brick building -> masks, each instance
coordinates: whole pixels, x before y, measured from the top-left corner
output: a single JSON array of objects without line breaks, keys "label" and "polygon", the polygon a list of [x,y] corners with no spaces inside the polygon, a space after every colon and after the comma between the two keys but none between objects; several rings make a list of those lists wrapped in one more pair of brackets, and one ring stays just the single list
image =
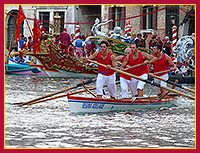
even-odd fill
[{"label": "brick building", "polygon": [[[28,37],[31,35],[30,31],[33,27],[33,20],[35,16],[37,18],[49,33],[52,30],[50,26],[54,24],[54,19],[56,15],[59,15],[60,24],[59,28],[61,32],[65,28],[67,28],[69,33],[74,33],[75,29],[75,23],[79,23],[81,30],[81,34],[88,35],[94,22],[97,17],[102,21],[105,21],[109,19],[113,19],[114,21],[105,26],[100,29],[104,32],[111,30],[116,26],[120,26],[124,31],[125,22],[129,19],[132,26],[131,32],[135,33],[139,33],[152,32],[156,33],[162,37],[168,35],[171,39],[172,33],[171,29],[173,25],[170,19],[171,19],[172,15],[175,19],[175,22],[178,27],[178,37],[189,34],[190,35],[195,32],[195,5],[61,5],[57,5],[22,5],[25,15],[27,19],[21,26],[21,33]],[[5,5],[5,29],[6,47],[8,47],[10,39],[14,36],[16,19],[18,11],[18,5]]]}]

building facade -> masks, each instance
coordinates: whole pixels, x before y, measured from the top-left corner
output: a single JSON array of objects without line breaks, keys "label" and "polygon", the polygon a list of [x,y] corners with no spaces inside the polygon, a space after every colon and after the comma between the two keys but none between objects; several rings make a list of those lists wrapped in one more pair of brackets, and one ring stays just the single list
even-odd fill
[{"label": "building facade", "polygon": [[[52,25],[56,24],[56,19],[60,20],[59,21],[59,30],[61,33],[65,27],[70,34],[75,33],[75,25],[80,24],[81,35],[90,35],[92,26],[96,18],[99,18],[102,22],[110,19],[114,20],[101,28],[101,31],[107,33],[113,30],[115,26],[121,26],[123,35],[125,26],[127,20],[130,20],[131,26],[132,26],[131,31],[133,33],[155,33],[162,37],[166,36],[172,37],[172,28],[173,24],[171,21],[173,16],[175,23],[178,28],[178,37],[185,35],[190,35],[195,32],[195,5],[22,5],[24,13],[27,18],[21,26],[21,33],[27,37],[32,35],[33,19],[36,17],[49,33],[52,31]],[[8,47],[10,40],[14,38],[15,26],[17,16],[18,12],[18,5],[5,5],[5,31],[6,47]]]}]

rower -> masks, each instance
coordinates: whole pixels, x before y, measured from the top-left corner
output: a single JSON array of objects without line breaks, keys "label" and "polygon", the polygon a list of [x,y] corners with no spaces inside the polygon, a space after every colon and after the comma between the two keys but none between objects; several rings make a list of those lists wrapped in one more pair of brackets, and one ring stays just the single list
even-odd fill
[{"label": "rower", "polygon": [[[131,85],[131,77],[127,75],[125,75],[121,73],[120,74],[120,81],[121,93],[121,97],[122,99],[127,98],[128,98],[128,90],[129,88],[133,97],[135,95],[135,91]],[[120,55],[115,58],[117,62],[118,61],[121,61],[123,64],[125,57],[126,59],[126,55],[127,57],[131,51],[131,48],[126,48],[125,51],[125,55]],[[126,72],[128,72],[127,70]]]},{"label": "rower", "polygon": [[[173,62],[172,60],[167,54],[163,53],[162,54],[162,49],[161,45],[157,44],[156,43],[153,47],[153,56],[156,57],[156,61],[152,64],[153,68],[153,72],[155,73],[164,71],[162,72],[164,73],[161,73],[155,74],[166,81],[169,79],[169,76],[167,71],[165,70],[169,70],[170,67],[172,67],[172,70],[176,70],[176,66]],[[167,83],[163,81],[159,80],[155,78],[154,77],[154,82],[158,83],[162,87],[166,87],[167,85]],[[162,89],[161,87],[160,89],[160,93],[158,95],[162,97],[162,95],[165,95],[167,91]]]},{"label": "rower", "polygon": [[[131,51],[131,53],[127,56],[122,64],[122,67],[126,67],[130,68],[128,72],[139,77],[144,80],[147,80],[148,76],[148,72],[149,70],[147,64],[151,64],[152,63],[157,59],[151,55],[148,54],[144,52],[140,52],[138,49],[138,48],[137,44],[134,43],[130,45]],[[137,89],[138,95],[136,96],[141,97],[143,96],[143,91],[145,83],[146,82],[133,78],[131,80],[131,84],[132,88]],[[145,64],[132,68],[129,67],[140,64],[143,63]]]},{"label": "rower", "polygon": [[[107,65],[107,67],[105,68],[99,65],[98,68],[98,74],[96,84],[96,90],[97,98],[102,98],[103,94],[103,88],[104,84],[106,84],[110,97],[114,99],[117,97],[116,77],[115,73],[112,69],[111,71],[111,67],[115,68],[117,67],[115,57],[113,53],[109,51],[109,44],[106,40],[102,40],[100,44],[101,48],[102,49],[98,52],[96,52],[90,56],[88,58],[92,60],[95,59],[96,59],[97,62]],[[86,60],[87,62],[87,57]]]}]

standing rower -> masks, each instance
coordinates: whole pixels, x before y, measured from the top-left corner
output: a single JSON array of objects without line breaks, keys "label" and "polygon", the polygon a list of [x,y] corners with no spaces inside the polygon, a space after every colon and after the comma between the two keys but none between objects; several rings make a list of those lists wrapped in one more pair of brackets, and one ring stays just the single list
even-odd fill
[{"label": "standing rower", "polygon": [[[136,45],[135,43],[130,45],[131,51],[131,53],[127,56],[122,64],[122,67],[126,67],[130,68],[129,71],[132,74],[139,77],[144,80],[147,80],[148,76],[149,69],[147,65],[148,64],[152,63],[157,59],[151,55],[148,54],[144,52],[140,52],[138,49],[137,43]],[[145,83],[144,81],[139,80],[135,78],[132,78],[131,80],[131,84],[134,89],[137,89],[138,95],[136,96],[140,97],[143,96],[143,90]],[[136,65],[140,64],[142,63],[144,64],[133,68],[130,67]]]},{"label": "standing rower", "polygon": [[[153,46],[153,56],[156,57],[156,61],[152,64],[153,66],[153,71],[154,73],[158,72],[165,71],[165,72],[157,74],[157,76],[158,76],[166,81],[169,79],[169,76],[167,71],[164,70],[169,70],[170,67],[172,67],[174,71],[176,69],[176,65],[175,65],[170,57],[166,54],[161,52],[162,50],[162,46],[157,44]],[[163,81],[159,80],[155,78],[154,77],[154,82],[158,83],[162,87],[166,87],[167,85],[167,83]],[[162,96],[163,94],[164,96],[167,91],[162,89],[161,87],[160,89],[160,93],[158,95]]]},{"label": "standing rower", "polygon": [[117,67],[115,57],[112,52],[109,51],[109,45],[107,41],[104,40],[100,42],[101,49],[99,52],[95,52],[93,55],[89,56],[89,59],[93,60],[94,58],[99,63],[107,65],[107,67],[105,68],[102,66],[98,65],[98,74],[96,84],[96,88],[97,98],[102,98],[103,94],[103,87],[105,83],[107,86],[107,88],[111,98],[115,99],[117,96],[116,78],[115,72],[112,69],[111,71],[111,67],[115,68]]},{"label": "standing rower", "polygon": [[[121,97],[122,99],[127,98],[128,98],[128,89],[130,89],[132,96],[135,96],[135,91],[131,85],[131,77],[127,75],[120,73],[120,81],[121,93]],[[127,55],[128,56],[131,52],[131,48],[126,48],[125,51],[125,55],[121,55],[116,57],[116,59],[115,57],[116,61],[121,61],[123,63]],[[128,70],[125,72],[129,72]]]}]

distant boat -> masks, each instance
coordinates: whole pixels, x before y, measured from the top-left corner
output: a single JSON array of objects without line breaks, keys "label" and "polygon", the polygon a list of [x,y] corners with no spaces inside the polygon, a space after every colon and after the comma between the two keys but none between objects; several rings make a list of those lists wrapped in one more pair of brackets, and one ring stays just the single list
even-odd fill
[{"label": "distant boat", "polygon": [[38,67],[33,67],[29,64],[22,62],[17,63],[14,59],[10,58],[9,57],[7,64],[5,64],[5,70],[6,74],[21,75],[36,75],[47,76],[47,74]]}]

